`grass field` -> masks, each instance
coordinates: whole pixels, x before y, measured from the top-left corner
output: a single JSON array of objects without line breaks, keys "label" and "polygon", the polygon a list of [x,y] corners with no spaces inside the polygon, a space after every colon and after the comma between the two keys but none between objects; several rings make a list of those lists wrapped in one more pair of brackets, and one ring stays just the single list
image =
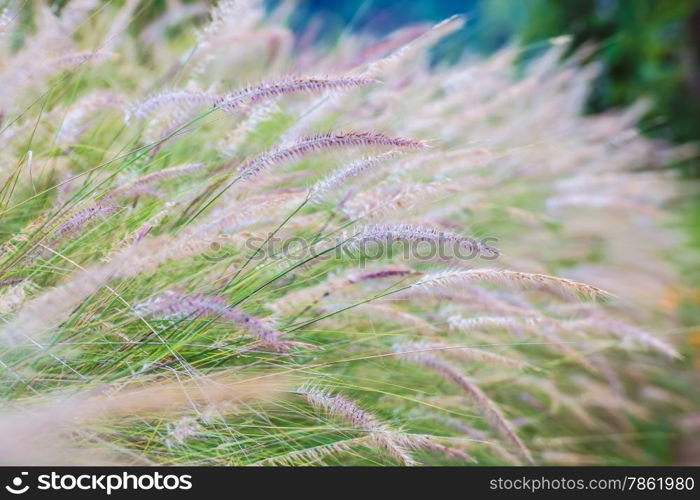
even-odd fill
[{"label": "grass field", "polygon": [[647,103],[598,115],[583,114],[586,95],[599,68],[586,47],[564,59],[568,38],[553,39],[526,67],[516,64],[524,48],[508,47],[486,59],[466,57],[457,65],[430,65],[429,48],[462,26],[463,18],[453,17],[433,27],[411,26],[380,39],[349,33],[332,47],[319,47],[288,31],[289,3],[268,14],[256,1],[225,1],[207,13],[200,4],[174,4],[160,18],[134,23],[148,2],[101,3],[73,0],[58,12],[35,3],[29,23],[9,6],[2,15],[0,211],[0,462],[8,464],[377,465],[548,464],[669,464],[678,461],[677,445],[697,424],[698,332],[697,241],[693,241],[693,186],[668,167],[698,154],[692,145],[670,145],[644,137],[634,128]]}]

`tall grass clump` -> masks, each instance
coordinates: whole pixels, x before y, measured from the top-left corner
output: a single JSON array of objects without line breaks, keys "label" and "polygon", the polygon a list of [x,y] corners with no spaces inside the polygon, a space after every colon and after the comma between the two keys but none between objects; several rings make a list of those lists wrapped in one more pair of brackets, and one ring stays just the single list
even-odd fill
[{"label": "tall grass clump", "polygon": [[222,1],[206,15],[177,3],[149,25],[133,27],[140,2],[126,2],[122,9],[85,0],[72,0],[59,10],[31,2],[31,24],[23,23],[12,2],[3,16],[0,109],[0,373],[3,407],[0,417],[0,460],[4,463],[87,463],[257,465],[503,464],[552,463],[606,464],[658,462],[643,444],[656,418],[686,408],[681,382],[669,383],[666,375],[680,369],[676,319],[665,298],[679,280],[673,265],[679,243],[667,205],[678,189],[664,165],[694,152],[641,137],[634,128],[642,107],[586,117],[581,111],[598,67],[582,51],[562,60],[567,42],[556,39],[541,56],[516,69],[521,49],[509,46],[487,59],[468,59],[454,66],[430,65],[427,52],[434,43],[462,26],[462,18],[451,18],[429,30],[408,29],[379,40],[349,34],[331,49],[309,46],[286,29],[287,2],[268,14],[257,0]]}]

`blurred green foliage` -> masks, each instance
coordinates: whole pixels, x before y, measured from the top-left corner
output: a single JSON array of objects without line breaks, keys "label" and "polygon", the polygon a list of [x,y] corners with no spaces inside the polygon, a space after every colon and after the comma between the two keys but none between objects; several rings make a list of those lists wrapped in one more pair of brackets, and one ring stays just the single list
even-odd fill
[{"label": "blurred green foliage", "polygon": [[[676,141],[692,141],[700,139],[700,2],[688,0],[617,0],[595,1],[559,0],[530,0],[521,4],[523,16],[509,16],[521,41],[526,44],[565,33],[572,35],[574,48],[587,41],[598,44],[597,56],[604,64],[604,69],[589,100],[591,111],[599,111],[612,107],[629,104],[641,96],[649,96],[655,105],[642,126],[652,135]],[[491,0],[485,3],[485,18],[502,19],[513,7],[514,2],[506,0]]]}]

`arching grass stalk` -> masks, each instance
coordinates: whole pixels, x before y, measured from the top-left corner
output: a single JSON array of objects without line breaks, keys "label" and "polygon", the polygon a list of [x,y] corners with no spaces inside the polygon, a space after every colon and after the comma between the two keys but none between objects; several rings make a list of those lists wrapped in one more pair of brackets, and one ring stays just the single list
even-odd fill
[{"label": "arching grass stalk", "polygon": [[253,291],[246,294],[240,299],[232,303],[230,307],[236,307],[270,284],[285,276],[290,272],[317,258],[329,253],[341,247],[346,241],[341,241],[340,243],[313,255],[293,265],[269,279],[259,286],[254,289]]},{"label": "arching grass stalk", "polygon": [[308,203],[309,199],[307,198],[293,210],[268,236],[264,242],[249,256],[243,264],[222,288],[222,291],[226,291],[246,267],[284,226]]}]

